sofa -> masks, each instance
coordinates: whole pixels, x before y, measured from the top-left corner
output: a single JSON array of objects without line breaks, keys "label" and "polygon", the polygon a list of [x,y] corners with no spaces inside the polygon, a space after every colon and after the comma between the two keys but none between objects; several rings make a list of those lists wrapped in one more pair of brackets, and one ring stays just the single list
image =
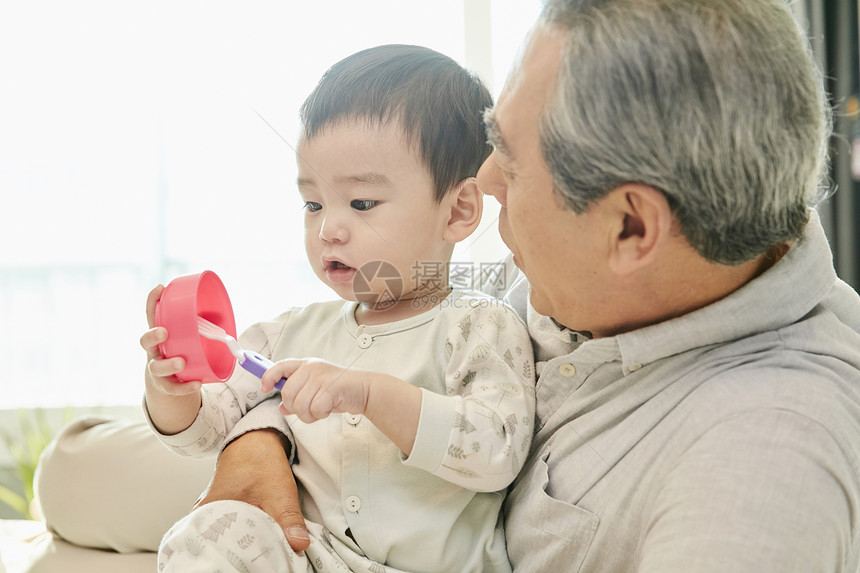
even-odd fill
[{"label": "sofa", "polygon": [[152,552],[118,553],[113,551],[80,547],[64,541],[47,530],[44,522],[21,520],[0,520],[0,573],[129,573],[151,573],[156,570],[156,554]]},{"label": "sofa", "polygon": [[[206,486],[214,468],[214,458],[192,459],[177,456],[162,445],[143,422],[96,416],[84,416],[65,426],[43,452],[34,481],[37,508],[44,518],[40,521],[0,520],[0,573],[150,573],[157,570],[155,552],[161,537],[171,524],[188,512]],[[158,495],[135,495],[139,492],[158,491]]]}]

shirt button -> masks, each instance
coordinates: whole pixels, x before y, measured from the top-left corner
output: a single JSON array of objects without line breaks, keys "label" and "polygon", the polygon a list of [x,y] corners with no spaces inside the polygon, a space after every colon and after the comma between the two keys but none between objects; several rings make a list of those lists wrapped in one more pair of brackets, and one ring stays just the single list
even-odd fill
[{"label": "shirt button", "polygon": [[634,372],[642,368],[643,365],[641,364],[633,364],[632,366],[631,364],[628,368],[630,372]]},{"label": "shirt button", "polygon": [[367,334],[361,334],[357,339],[357,344],[359,348],[365,349],[371,346],[373,339],[371,335]]},{"label": "shirt button", "polygon": [[358,425],[361,420],[361,415],[347,415],[346,419],[349,424],[354,425],[352,426]]},{"label": "shirt button", "polygon": [[356,496],[351,496],[346,499],[346,509],[350,512],[354,513],[358,512],[361,506],[361,500]]},{"label": "shirt button", "polygon": [[561,375],[568,378],[574,376],[576,373],[576,369],[574,365],[569,363],[566,363],[559,366],[558,370]]}]

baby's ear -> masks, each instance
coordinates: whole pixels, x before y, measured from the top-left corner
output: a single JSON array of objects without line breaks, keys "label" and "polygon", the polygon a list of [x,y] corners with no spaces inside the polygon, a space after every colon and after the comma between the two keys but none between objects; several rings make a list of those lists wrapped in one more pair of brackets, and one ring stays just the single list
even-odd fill
[{"label": "baby's ear", "polygon": [[463,240],[474,232],[481,220],[483,205],[483,195],[479,189],[475,177],[470,177],[460,182],[443,200],[443,207],[450,210],[449,218],[443,236],[444,240],[455,243]]}]

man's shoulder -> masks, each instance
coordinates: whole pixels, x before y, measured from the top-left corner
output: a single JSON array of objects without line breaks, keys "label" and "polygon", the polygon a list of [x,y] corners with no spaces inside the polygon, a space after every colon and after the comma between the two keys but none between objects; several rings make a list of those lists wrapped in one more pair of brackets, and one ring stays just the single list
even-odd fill
[{"label": "man's shoulder", "polygon": [[817,324],[796,324],[777,330],[729,343],[699,356],[699,366],[709,372],[685,399],[687,409],[703,414],[714,425],[728,421],[759,417],[777,412],[783,413],[782,422],[794,421],[799,424],[814,423],[826,428],[839,441],[855,441],[860,434],[860,335],[850,329],[835,332],[829,329],[836,324],[832,317],[810,316],[805,322]]}]

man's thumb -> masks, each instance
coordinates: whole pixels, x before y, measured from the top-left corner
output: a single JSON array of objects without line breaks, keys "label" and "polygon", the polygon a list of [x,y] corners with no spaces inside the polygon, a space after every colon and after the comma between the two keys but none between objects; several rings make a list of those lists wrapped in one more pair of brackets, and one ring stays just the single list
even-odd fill
[{"label": "man's thumb", "polygon": [[301,514],[296,515],[291,512],[286,512],[281,515],[281,525],[290,546],[296,552],[304,551],[310,544],[310,539]]}]

